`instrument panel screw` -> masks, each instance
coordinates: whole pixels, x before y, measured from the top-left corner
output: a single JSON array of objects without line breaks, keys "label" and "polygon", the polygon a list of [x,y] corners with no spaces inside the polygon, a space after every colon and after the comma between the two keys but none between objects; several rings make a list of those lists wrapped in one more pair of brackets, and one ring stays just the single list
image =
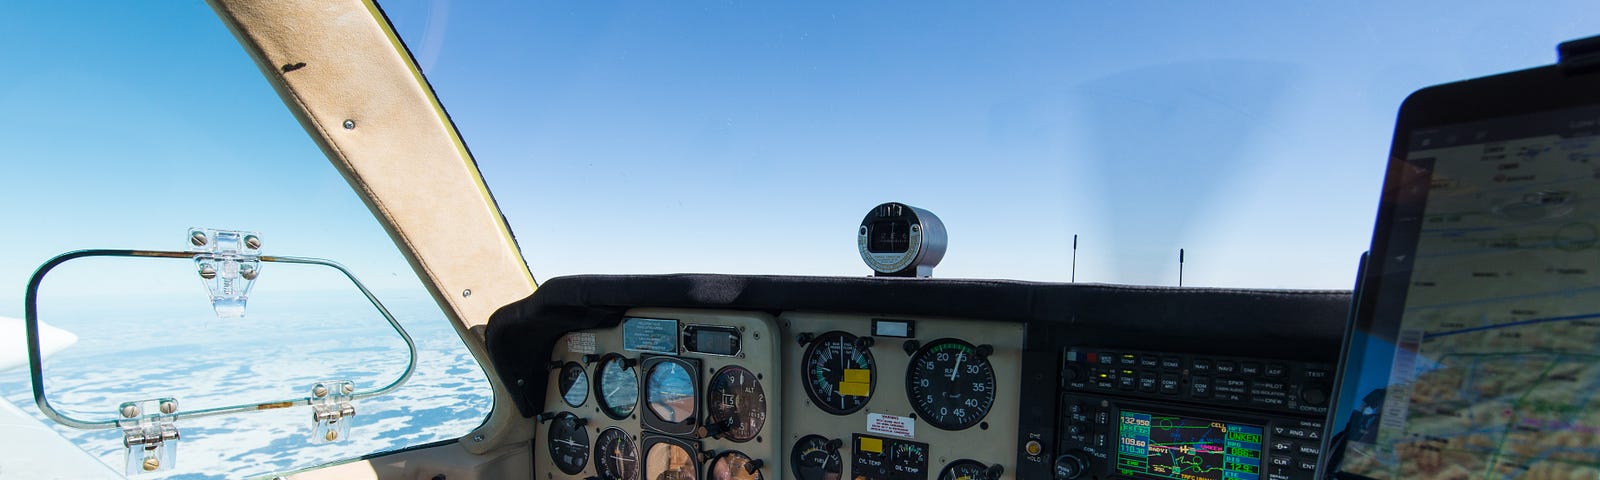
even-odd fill
[{"label": "instrument panel screw", "polygon": [[461,295],[464,297],[469,297],[472,295],[472,291],[469,289],[464,289]]},{"label": "instrument panel screw", "polygon": [[176,412],[176,402],[168,400],[170,401],[161,401],[159,407],[161,412],[165,414],[172,414]]},{"label": "instrument panel screw", "polygon": [[211,279],[216,278],[217,272],[214,266],[208,263],[200,265],[199,272],[200,276],[205,279]]},{"label": "instrument panel screw", "polygon": [[484,436],[481,434],[476,434],[472,437],[474,442],[481,442],[484,440]]},{"label": "instrument panel screw", "polygon": [[331,430],[331,429],[326,432],[325,437],[326,441],[334,441],[338,438],[338,434],[336,430]]},{"label": "instrument panel screw", "polygon": [[252,235],[247,235],[245,238],[245,244],[247,248],[254,249],[259,249],[261,245],[261,241],[258,236]]},{"label": "instrument panel screw", "polygon": [[353,393],[353,384],[345,383],[347,384],[342,384],[341,389],[342,392],[347,395]]},{"label": "instrument panel screw", "polygon": [[208,239],[205,233],[200,231],[193,231],[190,238],[191,242],[194,246],[204,246],[208,243]]},{"label": "instrument panel screw", "polygon": [[126,404],[122,406],[120,411],[122,415],[126,418],[133,418],[139,415],[140,411],[136,405],[130,404]]},{"label": "instrument panel screw", "polygon": [[155,471],[160,467],[160,463],[157,457],[152,456],[144,459],[142,466],[143,471]]},{"label": "instrument panel screw", "polygon": [[520,378],[515,381],[517,386],[521,387],[525,385],[525,380]]},{"label": "instrument panel screw", "polygon": [[343,127],[347,130],[353,130],[355,127],[355,121],[352,119],[348,119],[343,122]]},{"label": "instrument panel screw", "polygon": [[259,272],[254,265],[248,264],[240,265],[240,272],[241,277],[247,280],[253,280],[257,277]]},{"label": "instrument panel screw", "polygon": [[323,397],[329,392],[326,386],[322,384],[319,384],[313,387],[313,395],[318,398]]}]

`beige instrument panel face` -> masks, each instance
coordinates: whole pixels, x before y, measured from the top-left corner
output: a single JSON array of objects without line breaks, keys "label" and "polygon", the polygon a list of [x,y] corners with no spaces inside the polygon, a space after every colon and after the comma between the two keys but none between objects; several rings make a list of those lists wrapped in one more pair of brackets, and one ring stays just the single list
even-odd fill
[{"label": "beige instrument panel face", "polygon": [[[1001,479],[1012,479],[1017,450],[1020,369],[1023,328],[1022,324],[918,317],[894,317],[786,312],[777,317],[757,312],[641,308],[628,311],[628,318],[677,320],[678,354],[662,355],[624,350],[623,327],[568,333],[554,348],[543,416],[534,442],[536,471],[540,478],[626,478],[630,480],[791,479],[879,478],[854,476],[857,461],[890,471],[914,456],[926,464],[922,471],[903,472],[880,478],[937,480],[948,466],[1002,467]],[[718,327],[738,332],[740,350],[733,357],[687,352],[684,332],[690,328]],[[614,387],[603,396],[599,383],[607,364],[629,364],[637,384],[636,403],[627,415],[615,418],[601,396],[626,404],[630,396]],[[920,360],[943,359],[951,363],[921,364],[918,378],[931,382],[932,390],[918,390],[918,397],[949,430],[937,426],[913,406],[906,379],[917,352]],[[655,384],[687,384],[681,369],[693,368],[694,403],[673,393],[650,395],[647,369],[659,370]],[[907,337],[873,336],[875,318],[910,327]],[[967,391],[992,389],[992,402],[985,406],[973,395],[947,399],[942,389],[953,385]],[[813,343],[871,336],[871,340],[842,345],[819,345],[807,372],[806,354]],[[808,377],[831,405],[827,410],[816,405],[805,387]],[[804,462],[815,462],[802,478],[792,460],[803,439]],[[871,368],[862,368],[863,355],[838,356],[858,345],[871,354]],[[818,447],[836,439],[837,463],[822,469],[831,451]],[[583,395],[576,394],[575,369],[582,368]],[[944,383],[950,373],[970,374],[959,383]],[[966,380],[993,372],[993,383]],[[618,450],[632,447],[631,461]],[[988,407],[980,419],[974,405]],[[987,355],[969,355],[976,348]]]}]

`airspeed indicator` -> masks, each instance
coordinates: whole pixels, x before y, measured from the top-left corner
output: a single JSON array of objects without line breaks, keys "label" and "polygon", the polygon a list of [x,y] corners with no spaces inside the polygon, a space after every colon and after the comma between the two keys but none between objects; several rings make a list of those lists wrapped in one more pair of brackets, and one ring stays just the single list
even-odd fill
[{"label": "airspeed indicator", "polygon": [[911,357],[906,376],[906,392],[916,413],[930,424],[943,430],[962,430],[978,424],[988,413],[993,403],[995,388],[995,375],[988,359],[989,349],[977,347],[965,341],[947,338],[933,341],[922,347]]}]

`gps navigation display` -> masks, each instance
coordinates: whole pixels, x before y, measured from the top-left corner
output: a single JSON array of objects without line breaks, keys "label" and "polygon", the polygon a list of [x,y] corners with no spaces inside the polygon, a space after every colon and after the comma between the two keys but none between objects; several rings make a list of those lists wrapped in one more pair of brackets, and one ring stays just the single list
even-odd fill
[{"label": "gps navigation display", "polygon": [[1419,131],[1410,137],[1384,258],[1372,258],[1369,268],[1383,268],[1371,321],[1352,333],[1343,397],[1333,426],[1347,429],[1335,461],[1342,478],[1413,479],[1600,478],[1600,317],[1600,137],[1600,107],[1582,108]]},{"label": "gps navigation display", "polygon": [[1263,429],[1258,426],[1237,425],[1225,422],[1124,410],[1120,412],[1116,470],[1119,474],[1138,478],[1192,480],[1260,480]]}]

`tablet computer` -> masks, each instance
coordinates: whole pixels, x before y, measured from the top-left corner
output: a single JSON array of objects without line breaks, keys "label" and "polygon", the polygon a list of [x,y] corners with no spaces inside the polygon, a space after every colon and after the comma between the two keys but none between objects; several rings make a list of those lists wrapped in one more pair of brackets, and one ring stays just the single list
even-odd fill
[{"label": "tablet computer", "polygon": [[1321,470],[1324,478],[1361,479],[1506,478],[1600,478],[1600,74],[1585,53],[1599,38],[1563,43],[1561,64],[1426,88],[1407,97],[1399,114],[1371,248],[1362,269],[1341,363],[1335,405],[1330,410]]}]

